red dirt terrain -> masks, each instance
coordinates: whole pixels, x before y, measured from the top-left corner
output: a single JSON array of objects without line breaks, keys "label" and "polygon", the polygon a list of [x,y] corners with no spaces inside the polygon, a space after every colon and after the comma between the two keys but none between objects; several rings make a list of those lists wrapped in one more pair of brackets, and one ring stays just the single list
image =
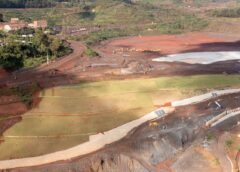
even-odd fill
[{"label": "red dirt terrain", "polygon": [[[73,50],[73,53],[67,56],[58,59],[48,65],[44,64],[34,69],[24,70],[14,72],[14,74],[8,74],[4,71],[0,69],[0,88],[9,87],[22,87],[36,85],[41,89],[62,85],[77,83],[84,80],[118,79],[134,78],[139,77],[167,76],[180,75],[206,74],[239,73],[240,65],[239,61],[231,61],[223,62],[207,65],[193,65],[182,63],[166,63],[154,62],[150,59],[157,57],[161,54],[189,51],[205,51],[209,50],[213,51],[224,50],[240,50],[239,42],[237,41],[240,36],[208,33],[187,33],[189,34],[175,35],[145,36],[139,37],[132,37],[115,39],[100,43],[99,45],[94,47],[100,53],[101,57],[89,58],[83,54],[85,47],[81,42],[71,41],[70,44]],[[0,112],[8,114],[22,113],[26,106],[20,102],[15,103],[9,102],[5,103],[5,105],[0,105]]]},{"label": "red dirt terrain", "polygon": [[[193,65],[182,63],[167,63],[153,62],[152,58],[158,57],[160,54],[190,51],[217,51],[240,50],[238,39],[240,40],[240,36],[208,33],[187,33],[189,34],[175,35],[147,36],[139,37],[132,37],[115,39],[101,43],[97,46],[93,47],[100,53],[101,57],[94,57],[90,58],[85,56],[84,53],[85,46],[81,42],[71,41],[70,44],[73,50],[73,53],[67,56],[58,59],[48,65],[44,64],[34,69],[27,69],[15,72],[6,76],[5,71],[0,71],[0,88],[23,87],[27,87],[31,88],[33,86],[38,87],[37,92],[45,88],[76,83],[87,80],[87,81],[107,79],[121,79],[141,77],[167,76],[182,75],[206,74],[239,73],[240,69],[240,63],[237,61],[233,61],[221,62],[208,65]],[[0,112],[3,114],[10,115],[21,114],[27,110],[24,104],[20,102],[16,102],[12,103],[11,101],[1,105],[0,106]]]},{"label": "red dirt terrain", "polygon": [[[239,68],[237,62],[222,62],[217,64],[205,65],[192,65],[181,63],[166,63],[152,62],[152,58],[158,57],[160,54],[181,52],[188,51],[203,51],[210,50],[215,51],[222,50],[236,50],[240,49],[239,43],[236,36],[234,37],[226,35],[203,33],[189,33],[189,34],[135,37],[116,39],[104,42],[95,47],[101,56],[101,57],[90,58],[83,55],[85,46],[79,42],[73,41],[70,42],[74,53],[56,60],[48,65],[44,64],[34,69],[18,71],[13,75],[0,79],[0,86],[2,85],[13,86],[22,85],[33,82],[37,82],[44,87],[51,87],[56,85],[67,84],[81,80],[92,80],[133,77],[140,74],[152,76],[197,74],[208,73],[221,73],[226,72],[233,73],[237,73]],[[130,70],[127,74],[120,71],[124,68]],[[120,52],[116,51],[120,49]]]},{"label": "red dirt terrain", "polygon": [[[106,68],[102,67],[101,70],[103,70],[108,74],[130,76],[138,74],[144,74],[144,76],[164,76],[183,75],[206,74],[239,73],[240,65],[239,61],[226,61],[214,63],[208,65],[192,64],[174,62],[170,63],[166,62],[153,62],[152,59],[163,55],[175,53],[209,51],[240,51],[240,35],[231,35],[211,33],[187,33],[189,34],[173,35],[147,36],[129,37],[115,39],[103,42],[94,48],[101,54],[102,58],[100,58],[93,63],[100,63],[110,65]],[[118,66],[111,70],[110,64]]]},{"label": "red dirt terrain", "polygon": [[4,69],[0,69],[0,79],[7,76],[8,74]]},{"label": "red dirt terrain", "polygon": [[156,51],[161,53],[162,54],[170,54],[182,52],[186,51],[190,51],[196,49],[201,48],[202,45],[207,44],[213,44],[218,45],[218,43],[222,43],[234,41],[236,40],[236,36],[234,37],[230,35],[213,34],[209,33],[187,33],[189,34],[177,35],[171,35],[149,36],[142,36],[119,39],[112,40],[107,42],[105,45],[108,49],[109,53],[112,49],[121,48],[127,48],[133,51],[141,51],[139,52],[148,51]]}]

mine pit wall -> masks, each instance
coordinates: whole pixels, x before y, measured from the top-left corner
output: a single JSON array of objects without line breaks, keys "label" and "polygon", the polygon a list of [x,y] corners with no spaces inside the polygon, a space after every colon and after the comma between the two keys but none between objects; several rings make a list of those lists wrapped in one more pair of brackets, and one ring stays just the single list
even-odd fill
[{"label": "mine pit wall", "polygon": [[[78,146],[62,151],[42,156],[38,157],[13,160],[0,161],[0,169],[6,169],[22,167],[33,166],[41,165],[58,161],[63,160],[68,160],[72,158],[77,157],[81,155],[87,154],[100,149],[106,145],[117,141],[126,136],[126,134],[134,128],[142,124],[147,121],[155,119],[159,117],[155,112],[146,115],[139,119],[126,124],[109,131],[108,131],[103,134],[99,134],[91,137],[90,142],[84,143]],[[174,145],[173,143],[169,143],[173,138],[177,144],[180,139],[181,147],[182,147],[186,144],[196,136],[199,128],[194,125],[192,127],[188,126],[181,128],[173,129],[171,134],[171,130],[165,133],[169,133],[165,137],[169,139],[160,139],[161,145],[165,145],[162,147],[166,147],[166,142],[169,145]],[[233,93],[240,92],[240,89],[233,89],[229,90],[225,90],[217,91],[183,100],[181,101],[173,102],[172,105],[176,107],[178,106],[182,106],[190,104],[194,104],[200,102],[205,101],[209,99],[224,95]],[[179,148],[179,144],[171,147],[171,152],[176,152]],[[161,150],[156,150],[157,146],[155,144],[153,152],[161,152]],[[190,131],[185,128],[193,128]],[[166,112],[167,115],[169,112]],[[164,132],[162,133],[164,136]]]},{"label": "mine pit wall", "polygon": [[[85,157],[71,161],[63,162],[36,167],[29,168],[25,168],[9,170],[9,172],[56,172],[54,171],[63,172],[73,171],[82,172],[113,172],[113,168],[115,172],[156,172],[156,165],[160,162],[170,158],[174,158],[179,153],[185,149],[187,149],[191,144],[197,140],[199,135],[201,136],[201,126],[205,124],[206,117],[198,117],[193,118],[189,119],[189,118],[182,120],[182,118],[178,118],[174,121],[167,122],[167,124],[158,119],[158,126],[154,128],[149,128],[147,124],[139,130],[137,130],[132,134],[130,138],[126,138],[122,143],[116,143],[105,149]],[[163,127],[164,124],[167,127]]]}]

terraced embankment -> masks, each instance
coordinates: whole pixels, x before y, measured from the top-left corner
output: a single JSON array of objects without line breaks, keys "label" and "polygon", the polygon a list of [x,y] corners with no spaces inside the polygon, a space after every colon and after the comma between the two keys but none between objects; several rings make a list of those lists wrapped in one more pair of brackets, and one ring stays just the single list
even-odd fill
[{"label": "terraced embankment", "polygon": [[[123,138],[133,129],[146,122],[157,118],[161,118],[173,111],[166,109],[158,109],[158,110],[150,113],[146,115],[141,118],[128,123],[109,131],[90,137],[90,141],[77,146],[67,150],[54,153],[42,156],[30,158],[12,160],[0,161],[0,169],[8,169],[20,167],[35,166],[49,163],[63,160],[67,160],[75,157],[87,154],[93,152],[102,148],[106,145],[114,142],[119,140]],[[235,89],[231,90],[226,90],[216,91],[206,94],[187,99],[173,103],[174,107],[192,104],[198,103],[204,101],[224,95],[233,93],[240,92],[240,89]]]}]

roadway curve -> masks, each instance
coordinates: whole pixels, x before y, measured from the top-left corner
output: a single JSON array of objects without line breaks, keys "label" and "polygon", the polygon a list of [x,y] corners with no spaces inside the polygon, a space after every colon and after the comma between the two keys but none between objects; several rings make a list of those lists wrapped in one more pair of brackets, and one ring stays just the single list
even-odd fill
[{"label": "roadway curve", "polygon": [[[71,47],[73,51],[72,53],[66,56],[59,58],[54,61],[50,62],[48,65],[45,63],[36,68],[27,69],[23,69],[18,71],[13,72],[13,74],[4,78],[0,80],[0,85],[6,85],[4,84],[15,86],[36,81],[37,82],[47,82],[51,81],[50,77],[53,75],[49,72],[55,70],[62,74],[57,74],[56,77],[67,76],[67,74],[65,74],[68,70],[73,68],[76,67],[76,63],[82,56],[85,49],[85,47],[81,42],[73,41],[69,41]],[[17,79],[15,77],[16,75]]]},{"label": "roadway curve", "polygon": [[68,69],[70,67],[74,67],[74,63],[80,58],[84,51],[85,47],[81,42],[73,41],[69,41],[71,47],[73,51],[74,52],[69,55],[65,56],[58,59],[48,65],[45,64],[35,69],[38,71],[44,71],[53,69],[64,70]]}]

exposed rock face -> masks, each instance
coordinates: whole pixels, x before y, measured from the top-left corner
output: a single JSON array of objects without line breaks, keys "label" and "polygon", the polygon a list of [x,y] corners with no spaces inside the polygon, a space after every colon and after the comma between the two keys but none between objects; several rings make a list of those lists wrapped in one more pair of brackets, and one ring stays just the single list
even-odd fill
[{"label": "exposed rock face", "polygon": [[122,171],[129,172],[127,171],[136,172],[147,172],[147,170],[137,161],[133,159],[132,158],[122,154],[118,155],[114,155],[110,157],[105,157],[105,160],[104,158],[99,161],[99,160],[94,163],[90,166],[90,169],[88,168],[85,170],[91,170],[89,172],[95,171],[98,172],[112,172],[113,170],[117,172],[124,172]]},{"label": "exposed rock face", "polygon": [[158,126],[154,127],[150,127],[146,124],[138,129],[123,140],[114,144],[110,145],[104,149],[91,155],[78,159],[67,162],[63,162],[41,166],[42,167],[27,168],[11,170],[13,172],[28,172],[32,171],[39,172],[55,172],[56,170],[59,172],[152,172],[157,171],[157,164],[170,158],[174,158],[174,156],[186,148],[195,140],[197,135],[199,135],[201,126],[204,124],[204,119],[207,117],[198,117],[190,119],[179,119],[171,120],[171,122],[163,121],[158,121]]}]

